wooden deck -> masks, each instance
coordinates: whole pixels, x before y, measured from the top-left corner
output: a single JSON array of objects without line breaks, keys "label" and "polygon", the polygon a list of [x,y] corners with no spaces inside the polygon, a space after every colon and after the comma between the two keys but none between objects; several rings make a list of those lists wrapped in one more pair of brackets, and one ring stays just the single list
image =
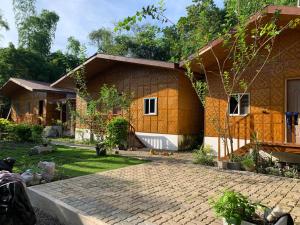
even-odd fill
[{"label": "wooden deck", "polygon": [[[231,118],[230,131],[231,135],[235,142],[236,149],[234,149],[234,153],[238,155],[243,155],[247,153],[252,146],[253,140],[253,134],[256,133],[256,137],[261,146],[261,149],[267,152],[278,152],[296,154],[300,154],[300,143],[295,143],[299,141],[299,137],[296,141],[296,122],[293,115],[290,122],[290,126],[288,130],[286,130],[286,121],[284,113],[253,113],[246,116],[239,118],[235,117]],[[221,158],[220,146],[224,144],[223,149],[226,149],[226,144],[219,136],[219,157]],[[228,155],[228,150],[227,153],[225,151],[225,159]]]}]

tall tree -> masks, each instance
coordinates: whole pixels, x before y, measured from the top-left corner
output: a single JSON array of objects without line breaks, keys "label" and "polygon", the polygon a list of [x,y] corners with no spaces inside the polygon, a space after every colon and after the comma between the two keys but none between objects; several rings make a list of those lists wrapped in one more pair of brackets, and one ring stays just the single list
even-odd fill
[{"label": "tall tree", "polygon": [[12,43],[6,48],[0,48],[0,85],[7,81],[11,76],[27,79],[43,81],[49,81],[50,73],[50,67],[45,58],[36,53],[29,50],[20,48],[18,50]]},{"label": "tall tree", "polygon": [[19,36],[20,36],[20,30],[22,25],[24,21],[31,16],[37,15],[36,14],[36,10],[35,6],[36,0],[14,0],[12,1],[13,7],[13,11],[14,11],[16,27],[17,27]]},{"label": "tall tree", "polygon": [[96,46],[99,53],[109,53],[109,52],[113,45],[114,39],[114,35],[112,31],[108,29],[104,28],[100,28],[100,29],[92,31],[89,35],[89,39],[90,39],[92,45]]},{"label": "tall tree", "polygon": [[80,41],[76,39],[72,36],[71,35],[68,39],[67,48],[66,46],[67,52],[67,54],[72,55],[74,55],[75,56],[80,54],[81,48],[82,47]]},{"label": "tall tree", "polygon": [[54,39],[55,35],[56,28],[59,17],[56,13],[46,10],[42,10],[40,15],[28,17],[20,26],[19,33],[19,37],[20,47],[27,48],[43,56],[49,55],[53,39]]},{"label": "tall tree", "polygon": [[0,11],[0,29],[3,28],[7,30],[9,29],[9,26],[6,20],[4,19],[2,14],[1,13]]},{"label": "tall tree", "polygon": [[187,7],[187,16],[180,18],[177,24],[177,30],[179,34],[180,38],[180,43],[182,47],[182,57],[186,57],[194,53],[198,49],[205,45],[209,41],[217,37],[222,30],[222,26],[224,19],[224,10],[218,8],[215,4],[213,0],[193,0],[193,4]]},{"label": "tall tree", "polygon": [[244,0],[225,0],[224,3],[226,14],[226,28],[229,29],[234,26],[239,22],[243,22],[248,19],[251,15],[257,12],[268,5],[279,5],[292,6],[296,6],[297,2],[297,0],[250,0],[252,1]]}]

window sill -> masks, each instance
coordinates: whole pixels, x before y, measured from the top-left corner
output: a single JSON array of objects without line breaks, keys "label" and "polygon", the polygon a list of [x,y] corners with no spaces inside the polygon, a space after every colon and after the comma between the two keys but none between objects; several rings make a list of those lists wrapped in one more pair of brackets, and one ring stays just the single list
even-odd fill
[{"label": "window sill", "polygon": [[245,114],[229,114],[230,117],[244,117],[249,115],[249,113]]}]

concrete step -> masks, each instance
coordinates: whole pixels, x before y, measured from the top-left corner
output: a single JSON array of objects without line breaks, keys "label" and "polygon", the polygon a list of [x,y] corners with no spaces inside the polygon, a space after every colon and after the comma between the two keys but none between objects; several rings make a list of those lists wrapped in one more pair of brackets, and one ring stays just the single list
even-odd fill
[{"label": "concrete step", "polygon": [[67,225],[107,225],[107,223],[101,222],[103,221],[97,219],[97,218],[86,215],[81,211],[71,206],[66,204],[61,201],[50,196],[43,192],[34,189],[34,187],[28,187],[27,190],[31,203],[33,206],[42,210],[52,216],[58,219],[62,224]]}]

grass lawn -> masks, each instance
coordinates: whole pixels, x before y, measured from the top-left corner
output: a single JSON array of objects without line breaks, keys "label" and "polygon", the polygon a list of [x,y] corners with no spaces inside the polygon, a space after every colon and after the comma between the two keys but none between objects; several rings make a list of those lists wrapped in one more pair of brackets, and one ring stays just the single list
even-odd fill
[{"label": "grass lawn", "polygon": [[8,157],[12,157],[16,159],[16,163],[14,167],[14,172],[19,173],[23,172],[27,169],[31,168],[35,169],[39,161],[52,161],[56,163],[56,180],[69,178],[78,176],[85,175],[108,170],[115,169],[132,165],[140,164],[146,162],[145,160],[141,160],[132,158],[115,155],[108,156],[104,157],[98,157],[94,151],[84,149],[74,148],[62,146],[57,146],[55,150],[51,153],[39,155],[29,156],[28,153],[29,149],[35,145],[31,144],[18,144],[14,143],[0,142],[0,159]]}]

